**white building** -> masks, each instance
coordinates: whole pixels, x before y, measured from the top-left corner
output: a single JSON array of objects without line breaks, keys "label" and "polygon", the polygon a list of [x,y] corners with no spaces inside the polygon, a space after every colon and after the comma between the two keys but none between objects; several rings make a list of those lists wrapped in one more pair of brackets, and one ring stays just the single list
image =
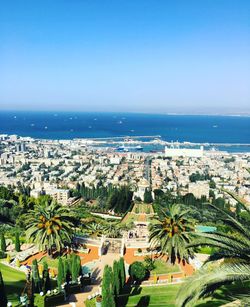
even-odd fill
[{"label": "white building", "polygon": [[166,146],[165,149],[165,156],[168,157],[203,157],[204,151],[203,145],[202,147],[201,145],[199,149],[179,148],[170,148]]},{"label": "white building", "polygon": [[138,183],[138,187],[137,191],[134,192],[134,197],[139,197],[143,202],[144,198],[144,195],[146,190],[150,188],[150,185],[148,181],[144,178]]},{"label": "white building", "polygon": [[49,195],[59,203],[65,205],[67,204],[68,200],[70,195],[69,190],[61,189],[46,189],[45,192],[48,196]]}]

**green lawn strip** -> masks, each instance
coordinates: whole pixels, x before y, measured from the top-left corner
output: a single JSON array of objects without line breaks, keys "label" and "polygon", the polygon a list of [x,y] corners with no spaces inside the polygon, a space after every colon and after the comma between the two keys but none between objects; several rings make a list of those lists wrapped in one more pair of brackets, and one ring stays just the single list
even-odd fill
[{"label": "green lawn strip", "polygon": [[38,263],[38,264],[42,264],[46,261],[48,265],[49,268],[57,268],[58,266],[58,258],[54,259],[52,259],[46,256],[42,257],[44,258],[41,258],[39,262]]},{"label": "green lawn strip", "polygon": [[[42,264],[46,261],[48,265],[49,268],[56,268],[57,270],[58,266],[59,257],[58,257],[54,259],[51,258],[45,255],[45,256],[40,259],[38,263],[38,264]],[[61,257],[63,260],[67,258],[64,256]]]},{"label": "green lawn strip", "polygon": [[172,265],[168,263],[167,262],[160,259],[156,259],[154,263],[155,267],[151,272],[152,277],[155,274],[165,274],[172,273],[181,272],[179,265]]},{"label": "green lawn strip", "polygon": [[[172,307],[176,306],[175,303],[176,297],[181,286],[182,285],[170,285],[166,286],[160,286],[142,287],[139,289],[140,293],[134,295],[131,293],[128,299],[126,295],[121,295],[119,301],[119,306],[134,307],[138,306],[143,307],[148,307],[152,306],[156,307]],[[198,301],[194,306],[205,307],[215,307],[220,306],[227,301],[223,300],[224,295],[221,295],[221,289],[216,292],[219,293],[221,297],[208,298],[203,300]],[[148,304],[143,303],[144,299],[148,297]]]},{"label": "green lawn strip", "polygon": [[152,305],[159,306],[174,306],[176,295],[179,289],[180,285],[169,285],[167,286],[163,286],[141,287],[140,289],[140,293],[135,295],[132,294],[133,292],[133,289],[131,294],[128,299],[126,295],[120,296],[119,302],[123,307],[126,301],[127,301],[126,307],[127,306],[135,306],[145,297],[149,297],[149,307],[152,303]]},{"label": "green lawn strip", "polygon": [[25,286],[26,277],[24,273],[9,267],[1,263],[0,264],[0,270],[1,270],[5,286],[8,299],[11,303],[15,306],[19,304],[19,298]]}]

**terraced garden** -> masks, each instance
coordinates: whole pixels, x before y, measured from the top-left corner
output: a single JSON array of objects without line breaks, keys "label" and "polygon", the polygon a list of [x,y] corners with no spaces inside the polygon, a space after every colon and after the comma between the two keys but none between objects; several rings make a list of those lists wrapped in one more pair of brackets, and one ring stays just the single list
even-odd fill
[{"label": "terraced garden", "polygon": [[156,307],[171,307],[175,306],[175,299],[180,286],[181,285],[169,285],[167,286],[159,286],[145,287],[133,288],[130,295],[123,295],[120,297],[118,305],[120,306],[135,307],[135,306],[142,307],[152,306]]}]

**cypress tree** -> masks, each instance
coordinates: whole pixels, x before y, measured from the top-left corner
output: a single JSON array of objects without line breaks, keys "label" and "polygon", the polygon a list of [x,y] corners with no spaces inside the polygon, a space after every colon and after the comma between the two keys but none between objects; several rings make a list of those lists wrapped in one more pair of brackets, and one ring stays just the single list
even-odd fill
[{"label": "cypress tree", "polygon": [[117,297],[119,295],[120,291],[120,280],[118,262],[116,261],[114,261],[113,266],[113,281],[114,293]]},{"label": "cypress tree", "polygon": [[18,252],[20,252],[20,241],[19,232],[16,232],[15,237],[15,250]]},{"label": "cypress tree", "polygon": [[3,232],[2,231],[0,236],[1,246],[0,247],[1,251],[6,252],[6,244],[5,237]]},{"label": "cypress tree", "polygon": [[34,292],[39,293],[41,290],[41,282],[39,274],[38,266],[37,261],[35,258],[32,262],[32,278],[34,282]]},{"label": "cypress tree", "polygon": [[122,290],[124,286],[126,281],[126,277],[125,268],[124,259],[122,256],[119,261],[119,266],[120,282],[120,287]]},{"label": "cypress tree", "polygon": [[152,203],[153,201],[151,190],[146,189],[144,195],[144,203]]},{"label": "cypress tree", "polygon": [[35,286],[34,279],[32,278],[26,282],[26,290],[28,298],[28,305],[29,307],[33,307],[34,305],[34,300]]},{"label": "cypress tree", "polygon": [[61,291],[61,287],[63,282],[63,278],[64,272],[63,265],[61,257],[60,256],[58,263],[58,270],[57,279],[57,283],[59,291]]},{"label": "cypress tree", "polygon": [[80,257],[78,255],[74,254],[72,258],[72,280],[73,282],[77,282],[77,279],[79,276],[81,266],[80,261]]},{"label": "cypress tree", "polygon": [[8,302],[6,294],[5,289],[4,281],[3,280],[1,270],[0,272],[0,298],[1,306],[6,307]]},{"label": "cypress tree", "polygon": [[43,265],[43,292],[45,293],[49,290],[51,290],[51,283],[49,275],[49,271],[47,262],[44,262]]},{"label": "cypress tree", "polygon": [[71,281],[71,260],[69,259],[65,259],[63,263],[64,275],[64,279],[67,284]]},{"label": "cypress tree", "polygon": [[112,279],[113,276],[112,269],[110,266],[106,265],[104,269],[104,271],[102,283],[102,305],[104,306],[115,307],[115,302],[113,292]]}]

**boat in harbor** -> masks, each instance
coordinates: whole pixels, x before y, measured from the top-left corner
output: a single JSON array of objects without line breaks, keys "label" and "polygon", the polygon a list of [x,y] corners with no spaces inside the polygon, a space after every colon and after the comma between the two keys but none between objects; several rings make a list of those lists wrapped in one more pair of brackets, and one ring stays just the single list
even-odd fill
[{"label": "boat in harbor", "polygon": [[116,148],[116,150],[120,152],[124,152],[135,151],[143,151],[143,147],[139,145],[135,146],[126,146],[122,145]]}]

